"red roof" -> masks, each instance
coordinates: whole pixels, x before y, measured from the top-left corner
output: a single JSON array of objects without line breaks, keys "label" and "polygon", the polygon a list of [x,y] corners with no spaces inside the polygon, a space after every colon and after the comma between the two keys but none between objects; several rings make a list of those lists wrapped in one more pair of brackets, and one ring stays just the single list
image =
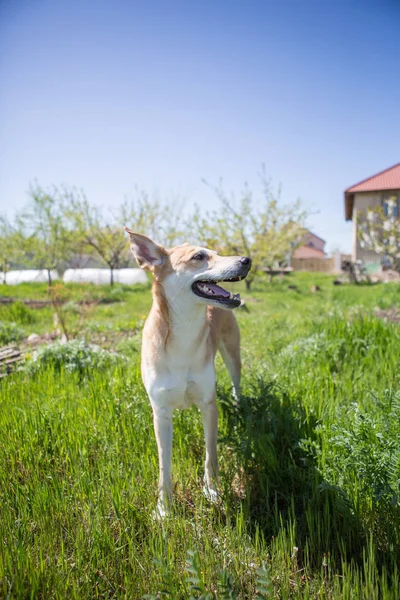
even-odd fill
[{"label": "red roof", "polygon": [[400,189],[400,163],[395,165],[370,177],[347,189],[344,191],[353,193],[358,192],[375,191],[379,190]]},{"label": "red roof", "polygon": [[352,218],[354,198],[354,194],[359,192],[380,191],[395,189],[400,189],[400,163],[397,164],[368,178],[367,178],[345,190],[345,208],[346,220],[350,220]]}]

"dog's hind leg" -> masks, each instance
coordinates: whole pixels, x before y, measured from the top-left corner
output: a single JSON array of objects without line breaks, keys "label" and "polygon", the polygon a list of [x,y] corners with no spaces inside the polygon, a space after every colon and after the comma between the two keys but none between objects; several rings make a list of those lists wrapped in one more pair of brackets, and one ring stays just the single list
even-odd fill
[{"label": "dog's hind leg", "polygon": [[240,398],[241,365],[240,346],[240,331],[235,317],[230,313],[226,313],[232,318],[227,318],[221,331],[221,335],[219,345],[219,349],[230,376],[233,387],[233,394],[236,401]]},{"label": "dog's hind leg", "polygon": [[154,428],[158,447],[159,469],[159,481],[157,509],[157,516],[163,518],[169,511],[172,498],[172,483],[171,474],[173,425],[172,422],[172,409],[165,407],[157,407],[153,405],[153,412]]}]

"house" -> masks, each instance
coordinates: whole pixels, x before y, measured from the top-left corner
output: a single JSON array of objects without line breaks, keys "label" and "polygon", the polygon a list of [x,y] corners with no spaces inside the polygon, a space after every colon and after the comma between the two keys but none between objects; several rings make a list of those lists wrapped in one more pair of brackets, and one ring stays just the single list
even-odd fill
[{"label": "house", "polygon": [[293,255],[294,260],[295,259],[326,258],[326,254],[324,248],[326,242],[321,238],[310,231],[306,229],[302,243],[295,251]]},{"label": "house", "polygon": [[397,215],[399,215],[400,201],[400,163],[397,164],[366,179],[346,189],[344,193],[345,217],[347,221],[353,220],[352,261],[362,260],[367,267],[371,271],[380,267],[382,257],[374,252],[362,248],[360,244],[357,228],[357,213],[364,211],[369,208],[380,206],[385,210],[386,203],[395,196],[397,203]]}]

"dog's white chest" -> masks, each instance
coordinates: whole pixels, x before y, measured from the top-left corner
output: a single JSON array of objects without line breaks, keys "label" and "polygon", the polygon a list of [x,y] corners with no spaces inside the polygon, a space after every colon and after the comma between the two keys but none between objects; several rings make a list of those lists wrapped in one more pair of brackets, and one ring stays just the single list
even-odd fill
[{"label": "dog's white chest", "polygon": [[164,365],[162,369],[158,369],[146,374],[144,383],[152,403],[160,407],[163,406],[178,409],[186,409],[194,404],[199,406],[204,403],[208,403],[213,397],[215,389],[215,371],[213,362],[210,361],[200,369],[196,366],[190,365]]}]

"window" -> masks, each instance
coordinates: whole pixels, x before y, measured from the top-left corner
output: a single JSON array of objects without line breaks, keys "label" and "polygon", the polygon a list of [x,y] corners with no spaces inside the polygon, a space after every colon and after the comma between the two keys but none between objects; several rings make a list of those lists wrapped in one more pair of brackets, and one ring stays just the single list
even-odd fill
[{"label": "window", "polygon": [[388,216],[390,211],[389,208],[391,202],[394,200],[395,204],[393,208],[393,216],[396,218],[400,217],[399,216],[399,195],[397,194],[386,194],[383,198],[383,205],[384,213],[386,217]]}]

